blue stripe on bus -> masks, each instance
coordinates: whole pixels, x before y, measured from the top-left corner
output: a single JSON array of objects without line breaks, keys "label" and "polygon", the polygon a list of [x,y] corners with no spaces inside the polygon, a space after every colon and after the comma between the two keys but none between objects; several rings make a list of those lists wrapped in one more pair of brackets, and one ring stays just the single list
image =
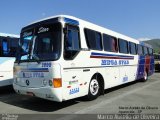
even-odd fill
[{"label": "blue stripe on bus", "polygon": [[94,56],[99,56],[104,57],[102,56],[107,57],[116,57],[123,58],[134,59],[134,56],[130,56],[122,55],[110,54],[98,53],[92,52],[91,54],[92,58]]},{"label": "blue stripe on bus", "polygon": [[64,18],[64,21],[67,23],[74,25],[79,25],[79,22],[75,20],[67,18]]},{"label": "blue stripe on bus", "polygon": [[21,71],[26,72],[48,72],[49,71],[48,68],[30,68],[28,69],[24,69]]}]

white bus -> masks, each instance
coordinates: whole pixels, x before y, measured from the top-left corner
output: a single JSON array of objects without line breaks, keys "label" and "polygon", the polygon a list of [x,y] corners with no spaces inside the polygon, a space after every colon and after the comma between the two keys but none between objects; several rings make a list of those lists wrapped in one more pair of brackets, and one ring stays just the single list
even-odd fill
[{"label": "white bus", "polygon": [[10,34],[0,33],[0,87],[3,86],[12,85],[13,81],[13,67],[15,59],[16,52],[18,44],[19,38],[19,36],[17,35]]},{"label": "white bus", "polygon": [[91,100],[96,99],[99,95],[104,93],[104,90],[109,88],[130,82],[138,79],[142,79],[146,81],[149,75],[153,74],[154,70],[154,60],[152,55],[153,53],[151,46],[145,44],[134,39],[99,26],[83,20],[79,19],[75,17],[64,15],[60,15],[41,20],[33,23],[23,28],[21,32],[20,41],[20,47],[18,51],[18,55],[15,62],[14,67],[14,81],[13,86],[16,92],[20,94],[28,95],[42,98],[54,101],[62,102],[63,101],[83,96],[88,96],[88,99]]}]

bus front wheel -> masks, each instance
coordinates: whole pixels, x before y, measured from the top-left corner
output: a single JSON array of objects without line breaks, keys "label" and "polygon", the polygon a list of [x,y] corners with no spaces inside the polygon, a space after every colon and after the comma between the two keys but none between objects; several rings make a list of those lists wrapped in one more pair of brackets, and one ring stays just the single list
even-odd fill
[{"label": "bus front wheel", "polygon": [[97,98],[100,94],[100,86],[99,81],[95,78],[93,78],[90,82],[89,87],[88,96],[88,100],[93,100]]}]

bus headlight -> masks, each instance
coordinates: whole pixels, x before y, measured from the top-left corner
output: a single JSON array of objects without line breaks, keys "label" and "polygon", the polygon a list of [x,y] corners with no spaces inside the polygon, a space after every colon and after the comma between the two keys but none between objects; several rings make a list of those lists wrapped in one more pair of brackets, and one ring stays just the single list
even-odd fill
[{"label": "bus headlight", "polygon": [[52,80],[49,80],[49,86],[52,86],[53,85]]},{"label": "bus headlight", "polygon": [[43,85],[46,86],[47,84],[47,82],[44,78],[43,83]]}]

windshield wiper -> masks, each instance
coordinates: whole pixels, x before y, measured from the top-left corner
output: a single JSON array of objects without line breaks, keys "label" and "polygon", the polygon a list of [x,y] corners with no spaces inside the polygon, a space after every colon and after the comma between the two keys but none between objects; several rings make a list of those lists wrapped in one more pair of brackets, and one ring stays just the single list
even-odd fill
[{"label": "windshield wiper", "polygon": [[32,57],[35,61],[36,60],[37,63],[40,64],[40,60],[38,56],[35,54],[33,54]]}]

